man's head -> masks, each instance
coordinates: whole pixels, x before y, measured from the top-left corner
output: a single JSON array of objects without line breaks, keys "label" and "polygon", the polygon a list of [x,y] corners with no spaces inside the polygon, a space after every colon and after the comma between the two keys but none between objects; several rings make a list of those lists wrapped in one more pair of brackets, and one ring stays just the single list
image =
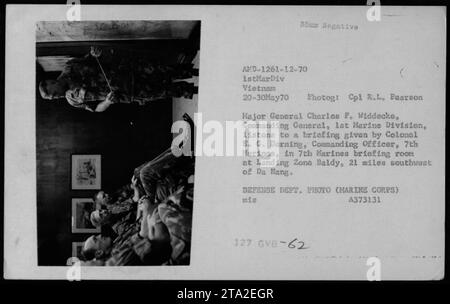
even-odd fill
[{"label": "man's head", "polygon": [[64,86],[60,81],[56,80],[45,80],[40,82],[39,87],[39,91],[41,95],[41,97],[45,99],[50,100],[61,98],[65,97],[65,91],[66,91]]},{"label": "man's head", "polygon": [[100,259],[104,258],[110,254],[112,246],[112,241],[110,237],[106,237],[99,234],[100,235],[93,235],[86,240],[83,245],[82,253],[86,260]]},{"label": "man's head", "polygon": [[106,223],[108,219],[109,213],[109,211],[104,209],[98,209],[91,212],[90,216],[90,220],[93,226],[98,227],[100,227]]},{"label": "man's head", "polygon": [[93,198],[95,203],[101,205],[105,205],[109,203],[111,199],[110,195],[104,191],[102,189],[95,194]]}]

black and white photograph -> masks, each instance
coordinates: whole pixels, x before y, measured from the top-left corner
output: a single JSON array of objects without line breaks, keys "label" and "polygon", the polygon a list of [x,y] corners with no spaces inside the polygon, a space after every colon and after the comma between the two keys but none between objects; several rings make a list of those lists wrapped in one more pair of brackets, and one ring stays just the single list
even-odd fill
[{"label": "black and white photograph", "polygon": [[[446,41],[447,10],[443,5],[407,6],[366,4],[350,5],[175,5],[151,4],[91,5],[75,2],[52,5],[7,5],[5,25],[5,104],[4,278],[14,280],[50,280],[73,286],[93,282],[98,295],[149,294],[152,301],[159,292],[165,302],[188,303],[240,302],[282,303],[290,300],[270,285],[279,281],[294,297],[302,298],[301,291],[290,283],[301,281],[441,281],[447,279],[445,178],[446,102]],[[168,293],[157,286],[179,280],[181,284]],[[103,280],[125,281],[103,289],[96,283]],[[84,299],[89,298],[84,292],[73,291]],[[202,283],[214,280],[215,288]]]},{"label": "black and white photograph", "polygon": [[180,120],[186,122],[193,128],[193,114],[197,110],[200,45],[200,21],[173,20],[161,21],[44,21],[36,23],[36,142],[38,266],[64,266],[70,258],[77,257],[84,266],[130,266],[189,265],[192,221],[195,159],[193,155],[174,156],[172,142],[177,135],[171,131],[172,123]]}]

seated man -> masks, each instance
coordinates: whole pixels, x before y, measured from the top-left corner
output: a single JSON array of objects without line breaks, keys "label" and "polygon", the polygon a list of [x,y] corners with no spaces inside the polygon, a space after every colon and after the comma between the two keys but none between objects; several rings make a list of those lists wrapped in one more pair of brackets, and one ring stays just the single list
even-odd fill
[{"label": "seated man", "polygon": [[141,196],[142,196],[143,190],[139,190],[139,186],[136,184],[136,180],[133,178],[131,186],[127,185],[118,190],[113,196],[111,196],[103,190],[98,191],[94,196],[94,199],[97,209],[90,214],[90,222],[96,227],[100,227],[103,225],[110,225],[115,230],[113,225],[125,215],[136,210],[136,204]]},{"label": "seated man", "polygon": [[166,227],[161,222],[157,222],[154,213],[150,215],[151,206],[144,200],[139,207],[139,211],[142,215],[142,219],[138,221],[130,221],[124,222],[122,228],[118,232],[118,237],[113,240],[111,236],[107,236],[100,234],[89,237],[84,243],[82,253],[87,260],[104,261],[106,266],[137,265],[160,265],[166,262],[170,257],[171,252],[170,237]]},{"label": "seated man", "polygon": [[127,184],[120,188],[118,190],[111,194],[103,190],[98,190],[93,197],[94,202],[96,202],[97,208],[104,207],[110,205],[118,205],[126,201],[123,205],[129,204],[129,199],[134,195],[136,191],[132,185]]},{"label": "seated man", "polygon": [[101,203],[102,209],[98,209],[93,211],[90,216],[90,220],[93,226],[100,227],[104,230],[112,232],[118,235],[132,222],[139,221],[142,217],[142,207],[137,209],[137,205],[146,204],[146,210],[148,214],[152,214],[157,205],[149,201],[147,197],[143,194],[144,192],[142,188],[138,186],[137,179],[133,176],[132,178],[131,187],[134,191],[133,197],[125,200],[119,200],[114,203],[110,203],[112,201],[108,195],[99,191],[96,196],[96,201]]},{"label": "seated man", "polygon": [[195,164],[193,158],[184,156],[177,157],[173,154],[171,148],[169,148],[160,155],[151,161],[135,169],[134,175],[138,178],[138,185],[144,190],[145,194],[150,201],[158,204],[164,201],[181,186],[186,183],[188,178],[194,171]]},{"label": "seated man", "polygon": [[193,185],[188,185],[179,188],[175,193],[168,197],[166,201],[158,205],[158,217],[166,226],[169,232],[172,250],[171,259],[171,263],[179,265],[188,265],[190,260],[190,247],[191,241],[192,221]]}]

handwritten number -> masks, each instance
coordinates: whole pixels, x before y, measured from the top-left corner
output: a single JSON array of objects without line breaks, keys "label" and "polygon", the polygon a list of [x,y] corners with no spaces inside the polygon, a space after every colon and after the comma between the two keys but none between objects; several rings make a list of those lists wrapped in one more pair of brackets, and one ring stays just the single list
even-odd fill
[{"label": "handwritten number", "polygon": [[299,241],[300,246],[296,249],[306,249],[309,247],[305,247],[305,243],[303,241]]},{"label": "handwritten number", "polygon": [[295,238],[288,244],[288,248],[293,249],[306,249],[309,247],[305,247],[305,245],[304,241],[300,241],[296,238]]},{"label": "handwritten number", "polygon": [[289,248],[293,249],[297,247],[293,244],[297,239],[295,237],[295,239],[291,241],[288,245],[288,249]]}]

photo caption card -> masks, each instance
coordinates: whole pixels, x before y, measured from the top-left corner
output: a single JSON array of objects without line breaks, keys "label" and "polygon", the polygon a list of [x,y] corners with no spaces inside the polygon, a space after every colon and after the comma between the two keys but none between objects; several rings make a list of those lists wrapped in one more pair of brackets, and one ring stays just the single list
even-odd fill
[{"label": "photo caption card", "polygon": [[134,279],[155,280],[178,279],[293,280],[440,280],[444,277],[445,203],[445,123],[446,11],[443,7],[183,6],[45,6],[7,6],[6,30],[5,245],[4,277],[39,279]]}]

